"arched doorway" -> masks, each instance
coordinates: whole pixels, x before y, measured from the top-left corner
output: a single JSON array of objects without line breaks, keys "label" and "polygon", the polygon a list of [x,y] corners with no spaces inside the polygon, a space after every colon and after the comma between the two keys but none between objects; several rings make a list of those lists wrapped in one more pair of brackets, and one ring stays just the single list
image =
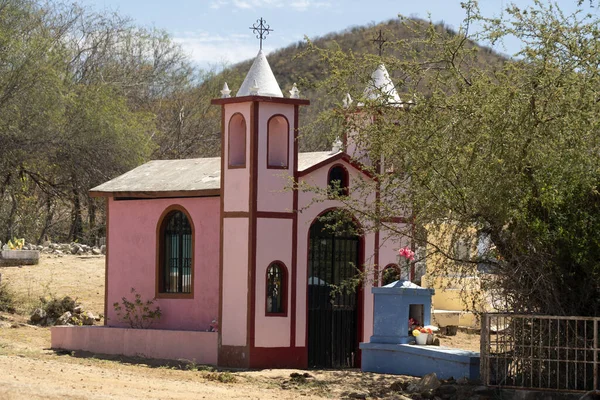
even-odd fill
[{"label": "arched doorway", "polygon": [[361,262],[361,240],[357,233],[356,225],[352,222],[346,221],[338,223],[335,230],[328,227],[335,214],[331,212],[312,223],[309,233],[308,268],[308,357],[309,367],[332,368],[342,368],[355,367],[357,363],[360,319],[359,288],[348,284],[356,274]]}]

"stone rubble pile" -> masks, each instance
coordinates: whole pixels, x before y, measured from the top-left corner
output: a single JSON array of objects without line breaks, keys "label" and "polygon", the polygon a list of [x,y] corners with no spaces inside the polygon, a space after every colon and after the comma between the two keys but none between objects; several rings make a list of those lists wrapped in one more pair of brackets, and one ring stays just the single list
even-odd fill
[{"label": "stone rubble pile", "polygon": [[[42,245],[38,245],[27,243],[24,245],[22,250],[36,250],[48,254],[54,254],[59,256],[66,255],[106,255],[106,244],[99,247],[95,246],[91,246],[74,242],[67,244],[51,243],[53,242],[45,241]],[[0,243],[0,249],[4,250],[8,250],[8,245]]]},{"label": "stone rubble pile", "polygon": [[64,312],[61,316],[56,319],[51,318],[41,307],[34,310],[30,317],[30,322],[35,325],[49,326],[66,325],[90,326],[101,320],[101,316],[95,316],[91,311],[84,311],[81,305],[78,305],[71,310]]}]

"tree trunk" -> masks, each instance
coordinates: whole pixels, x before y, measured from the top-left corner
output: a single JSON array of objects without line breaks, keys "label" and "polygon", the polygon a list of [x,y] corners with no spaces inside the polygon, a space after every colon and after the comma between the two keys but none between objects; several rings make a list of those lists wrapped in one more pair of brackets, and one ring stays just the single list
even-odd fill
[{"label": "tree trunk", "polygon": [[81,241],[83,238],[83,227],[81,205],[80,197],[77,188],[76,182],[73,176],[73,184],[72,191],[73,199],[72,218],[72,223],[70,231],[70,236],[73,241]]},{"label": "tree trunk", "polygon": [[5,240],[10,240],[13,238],[14,230],[14,225],[18,204],[17,200],[15,196],[11,194],[12,204],[10,213],[8,218],[6,227]]},{"label": "tree trunk", "polygon": [[52,206],[53,205],[52,200],[50,196],[47,196],[46,203],[46,216],[45,223],[43,229],[38,238],[37,243],[38,245],[42,243],[47,238],[45,237],[50,226],[52,222],[54,214],[54,210]]},{"label": "tree trunk", "polygon": [[96,244],[98,237],[98,233],[96,229],[96,216],[97,208],[95,200],[89,197],[88,198],[88,214],[89,236],[90,244]]}]

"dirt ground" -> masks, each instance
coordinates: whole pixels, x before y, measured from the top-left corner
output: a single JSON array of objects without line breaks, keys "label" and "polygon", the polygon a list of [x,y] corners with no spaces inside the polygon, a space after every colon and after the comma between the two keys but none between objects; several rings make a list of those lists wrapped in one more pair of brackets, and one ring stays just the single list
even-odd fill
[{"label": "dirt ground", "polygon": [[[346,398],[350,395],[363,394],[374,399],[399,399],[389,387],[395,382],[415,379],[409,377],[364,373],[357,370],[310,370],[307,377],[302,376],[308,371],[286,370],[235,371],[216,371],[211,367],[151,360],[103,356],[77,352],[55,352],[50,349],[50,329],[28,325],[26,313],[39,304],[40,297],[69,295],[82,303],[86,310],[101,315],[104,307],[104,256],[62,256],[43,255],[38,266],[0,268],[1,279],[15,291],[19,302],[18,311],[25,315],[0,313],[0,399],[217,399],[298,399]],[[441,337],[441,345],[474,350],[479,349],[479,336],[460,332],[455,337]]]}]

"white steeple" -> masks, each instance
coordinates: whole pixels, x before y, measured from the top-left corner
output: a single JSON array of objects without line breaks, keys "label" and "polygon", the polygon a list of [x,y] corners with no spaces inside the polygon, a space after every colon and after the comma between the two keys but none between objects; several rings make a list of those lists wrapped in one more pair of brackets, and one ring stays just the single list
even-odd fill
[{"label": "white steeple", "polygon": [[239,90],[236,95],[236,97],[248,96],[257,93],[261,96],[279,97],[283,97],[283,94],[277,82],[265,55],[262,50],[260,50]]},{"label": "white steeple", "polygon": [[393,106],[402,107],[401,100],[396,90],[387,70],[383,64],[380,64],[372,74],[369,84],[365,90],[364,95],[365,98],[371,100],[380,100],[384,103]]}]

